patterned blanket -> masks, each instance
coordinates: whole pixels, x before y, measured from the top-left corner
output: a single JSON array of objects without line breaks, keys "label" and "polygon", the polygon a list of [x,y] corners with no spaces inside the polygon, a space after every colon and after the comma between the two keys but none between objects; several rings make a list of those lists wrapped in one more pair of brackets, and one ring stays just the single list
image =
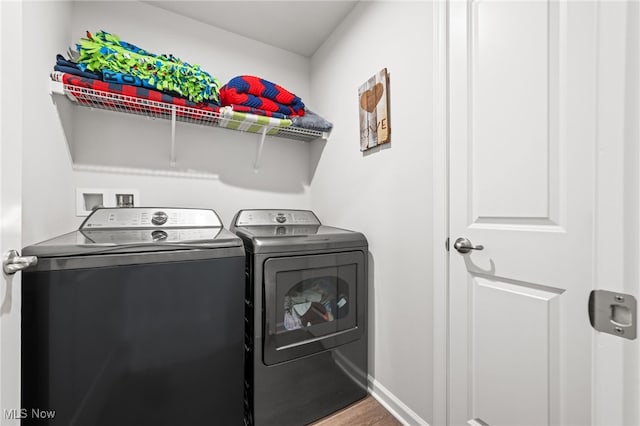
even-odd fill
[{"label": "patterned blanket", "polygon": [[277,112],[267,111],[260,109],[242,105],[233,104],[228,106],[232,107],[234,111],[270,117],[281,119],[287,119],[287,115]]},{"label": "patterned blanket", "polygon": [[291,120],[285,119],[280,119],[258,115],[248,114],[234,111],[233,108],[228,106],[220,109],[221,117],[218,124],[221,127],[244,131],[255,133],[262,133],[263,129],[266,128],[266,135],[272,135],[277,134],[280,128],[288,127],[292,124]]},{"label": "patterned blanket", "polygon": [[292,93],[280,86],[267,80],[258,77],[246,76],[236,76],[220,89],[220,98],[221,104],[225,106],[232,105],[236,105],[249,107],[271,112],[275,112],[289,116],[300,116],[304,115],[304,104],[301,99]]},{"label": "patterned blanket", "polygon": [[198,65],[192,65],[172,55],[158,55],[142,49],[130,43],[120,40],[118,36],[104,31],[99,31],[93,34],[87,31],[85,38],[81,38],[77,45],[79,55],[77,63],[81,70],[101,73],[110,72],[113,78],[117,78],[116,73],[126,76],[134,77],[142,86],[160,91],[175,93],[194,102],[218,102],[219,81],[204,70]]},{"label": "patterned blanket", "polygon": [[[54,72],[51,75],[52,80],[62,82],[64,84],[122,96],[121,98],[106,99],[95,99],[82,96],[75,96],[78,102],[84,104],[93,104],[97,102],[110,109],[123,109],[139,113],[149,112],[156,114],[171,115],[171,108],[161,105],[146,104],[143,108],[139,103],[127,102],[127,97],[149,100],[165,104],[191,108],[208,112],[219,112],[219,107],[212,103],[196,103],[183,98],[172,96],[152,89],[115,83],[109,83],[99,80],[86,78],[68,73]],[[201,120],[206,117],[196,111],[191,110],[177,109],[176,114],[181,117]]]}]

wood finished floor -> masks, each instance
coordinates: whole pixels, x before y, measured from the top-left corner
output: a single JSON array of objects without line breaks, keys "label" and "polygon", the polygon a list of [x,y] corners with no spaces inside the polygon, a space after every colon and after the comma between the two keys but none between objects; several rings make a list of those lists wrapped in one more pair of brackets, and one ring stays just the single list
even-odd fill
[{"label": "wood finished floor", "polygon": [[317,422],[311,424],[310,426],[392,426],[403,425],[399,421],[394,418],[390,413],[371,396],[367,396],[366,398],[351,405]]}]

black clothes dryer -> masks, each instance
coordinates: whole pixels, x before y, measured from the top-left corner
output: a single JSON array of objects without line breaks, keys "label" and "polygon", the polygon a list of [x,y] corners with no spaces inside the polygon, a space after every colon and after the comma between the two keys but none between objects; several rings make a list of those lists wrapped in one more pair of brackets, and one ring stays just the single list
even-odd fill
[{"label": "black clothes dryer", "polygon": [[313,212],[296,210],[242,210],[236,214],[231,229],[243,240],[246,252],[245,408],[247,424],[259,426],[297,426],[310,423],[367,396],[367,267],[368,245],[365,237],[360,233],[322,225]]},{"label": "black clothes dryer", "polygon": [[[244,425],[243,393],[244,253],[241,240],[224,228],[214,210],[162,208],[117,208],[95,210],[77,231],[25,248],[22,253],[39,257],[37,266],[27,269],[23,275],[22,312],[22,406],[26,411],[21,425],[165,426],[188,425]],[[51,419],[37,419],[32,410],[56,412]]]}]

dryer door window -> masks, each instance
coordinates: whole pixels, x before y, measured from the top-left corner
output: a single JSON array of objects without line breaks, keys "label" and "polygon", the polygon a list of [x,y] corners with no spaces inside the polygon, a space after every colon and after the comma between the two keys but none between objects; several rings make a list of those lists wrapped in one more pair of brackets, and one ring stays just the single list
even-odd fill
[{"label": "dryer door window", "polygon": [[364,259],[364,253],[354,252],[307,256],[275,258],[265,261],[264,304],[264,360],[267,365],[318,352],[355,340],[361,336],[364,322],[364,302],[366,293]]},{"label": "dryer door window", "polygon": [[355,309],[351,312],[351,300],[349,282],[354,282],[356,274],[356,264],[338,267],[314,269],[310,270],[281,272],[276,274],[277,300],[284,302],[276,306],[276,327],[275,332],[279,334],[299,329],[306,329],[315,336],[320,336],[343,329],[355,327]]}]

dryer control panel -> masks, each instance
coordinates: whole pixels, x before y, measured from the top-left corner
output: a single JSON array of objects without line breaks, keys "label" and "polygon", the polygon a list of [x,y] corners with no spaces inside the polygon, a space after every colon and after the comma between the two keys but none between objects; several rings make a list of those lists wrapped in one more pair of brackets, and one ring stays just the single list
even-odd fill
[{"label": "dryer control panel", "polygon": [[242,210],[237,215],[234,226],[254,226],[277,225],[321,225],[321,223],[312,211],[306,210]]},{"label": "dryer control panel", "polygon": [[101,208],[94,211],[83,223],[80,227],[81,230],[94,229],[105,229],[116,228],[120,229],[155,228],[197,228],[222,227],[222,223],[215,211],[207,209],[165,208]]}]

